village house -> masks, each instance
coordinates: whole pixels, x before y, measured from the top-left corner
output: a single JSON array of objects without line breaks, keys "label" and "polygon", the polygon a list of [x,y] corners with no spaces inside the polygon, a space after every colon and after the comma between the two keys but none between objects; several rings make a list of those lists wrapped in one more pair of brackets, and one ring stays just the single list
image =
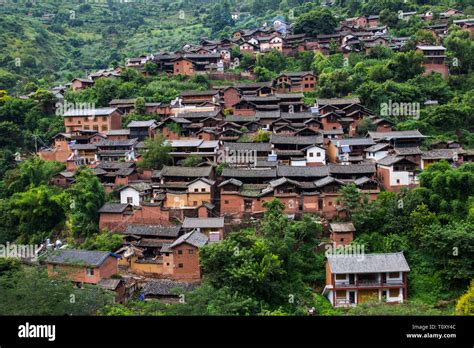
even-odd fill
[{"label": "village house", "polygon": [[86,78],[76,78],[71,81],[71,87],[73,91],[79,91],[93,86],[94,82],[92,79]]},{"label": "village house", "polygon": [[342,245],[348,245],[353,241],[356,230],[352,222],[334,222],[329,224],[330,236],[331,241],[337,246]]},{"label": "village house", "polygon": [[65,249],[52,251],[50,255],[46,258],[46,263],[49,277],[60,276],[64,276],[79,285],[83,283],[95,284],[99,283],[102,279],[107,279],[118,273],[118,256],[109,252],[95,251]]},{"label": "village house", "polygon": [[163,257],[162,248],[168,246],[181,235],[181,225],[173,226],[168,226],[148,224],[147,225],[130,223],[123,232],[124,236],[124,247],[116,252],[123,256],[119,263],[119,267],[133,273],[148,276],[162,276],[164,272],[163,267]]},{"label": "village house", "polygon": [[209,242],[209,238],[197,230],[194,230],[181,236],[168,246],[162,249],[163,254],[163,263],[164,275],[169,275],[173,280],[188,281],[199,281],[201,277],[201,273],[199,259],[199,252],[201,248]]},{"label": "village house", "polygon": [[125,161],[134,161],[137,157],[137,153],[135,147],[138,143],[138,139],[135,138],[131,139],[114,141],[110,140],[105,140],[97,144],[97,157],[98,161],[104,162]]},{"label": "village house", "polygon": [[398,192],[402,187],[411,188],[418,186],[418,179],[417,175],[420,171],[419,166],[414,162],[406,158],[394,155],[389,155],[377,161],[377,175],[380,181],[386,190],[394,192]]},{"label": "village house", "polygon": [[340,139],[330,140],[328,144],[327,151],[328,156],[329,160],[333,163],[343,163],[341,164],[358,163],[364,161],[365,154],[364,151],[375,144],[374,140],[371,138],[347,138],[345,139]]},{"label": "village house", "polygon": [[105,133],[110,130],[121,129],[121,113],[115,108],[97,108],[95,109],[89,109],[67,110],[63,115],[64,124],[66,131],[70,133],[79,130],[94,130],[103,133]]},{"label": "village house", "polygon": [[220,217],[196,218],[186,217],[183,223],[182,227],[184,231],[188,231],[196,229],[205,235],[209,238],[209,242],[216,242],[224,239],[224,218]]},{"label": "village house", "polygon": [[326,285],[323,291],[323,295],[325,295],[334,307],[338,307],[355,306],[359,304],[371,301],[387,303],[404,303],[407,299],[407,274],[410,270],[407,262],[402,252],[397,253],[372,254],[350,255],[332,255],[327,257],[326,270]]},{"label": "village house", "polygon": [[154,279],[146,282],[142,290],[143,297],[147,301],[153,300],[168,304],[173,304],[179,303],[182,293],[194,290],[199,285],[195,282],[188,282],[178,281],[167,279]]},{"label": "village house", "polygon": [[436,72],[441,74],[443,78],[446,78],[449,72],[447,65],[445,64],[446,54],[446,48],[442,46],[437,46],[419,45],[417,47],[417,51],[422,52],[424,56],[423,66],[425,69],[425,74],[431,74],[432,72]]},{"label": "village house", "polygon": [[464,154],[467,152],[461,148],[450,148],[446,149],[432,149],[428,151],[423,151],[421,155],[421,169],[424,170],[428,168],[429,166],[442,160],[446,161],[452,165],[455,166],[461,165],[464,161]]},{"label": "village house", "polygon": [[281,74],[274,80],[275,88],[278,93],[303,92],[314,91],[316,87],[316,77],[312,71],[304,71],[302,72],[290,72]]},{"label": "village house", "polygon": [[155,130],[158,125],[157,121],[153,120],[146,121],[133,121],[128,124],[127,127],[129,130],[129,138],[132,139],[136,138],[138,141],[142,141],[148,138],[152,139],[155,135],[156,131]]},{"label": "village house", "polygon": [[134,182],[122,187],[119,189],[120,197],[120,203],[125,204],[130,204],[133,206],[140,206],[140,203],[146,200],[150,200],[152,196],[152,188],[150,183],[144,182]]}]

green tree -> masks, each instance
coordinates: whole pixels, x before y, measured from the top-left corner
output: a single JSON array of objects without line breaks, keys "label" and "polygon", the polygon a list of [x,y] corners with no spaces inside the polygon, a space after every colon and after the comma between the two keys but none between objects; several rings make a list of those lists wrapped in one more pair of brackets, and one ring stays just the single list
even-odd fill
[{"label": "green tree", "polygon": [[82,237],[91,235],[98,230],[98,224],[99,216],[98,211],[105,202],[105,190],[99,179],[87,168],[80,168],[76,173],[75,182],[67,191],[67,202],[69,210],[67,225],[75,237]]},{"label": "green tree", "polygon": [[145,145],[146,151],[142,154],[142,158],[138,165],[143,168],[160,169],[171,162],[171,157],[169,154],[172,150],[171,146],[167,143],[166,139],[160,134],[153,139],[145,139]]},{"label": "green tree", "polygon": [[315,37],[320,34],[328,34],[333,33],[338,23],[336,19],[333,15],[329,9],[316,9],[303,14],[297,18],[294,27],[294,31],[296,34],[303,33],[307,34],[308,36]]}]

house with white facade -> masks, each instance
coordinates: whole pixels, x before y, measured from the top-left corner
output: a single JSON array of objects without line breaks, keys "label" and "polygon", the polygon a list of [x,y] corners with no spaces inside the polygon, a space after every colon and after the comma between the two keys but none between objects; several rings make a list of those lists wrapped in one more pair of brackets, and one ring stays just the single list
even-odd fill
[{"label": "house with white facade", "polygon": [[358,255],[354,254],[349,254],[332,255],[327,257],[326,270],[326,285],[323,291],[323,295],[325,295],[334,307],[356,306],[358,304],[366,302],[403,303],[407,298],[407,274],[410,270],[409,266],[402,252],[396,253],[363,254]]}]

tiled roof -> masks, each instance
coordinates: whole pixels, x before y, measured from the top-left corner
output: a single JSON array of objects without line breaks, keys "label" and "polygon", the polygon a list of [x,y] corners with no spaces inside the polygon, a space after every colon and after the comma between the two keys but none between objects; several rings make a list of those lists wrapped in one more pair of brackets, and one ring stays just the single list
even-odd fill
[{"label": "tiled roof", "polygon": [[223,144],[224,149],[227,148],[230,150],[237,150],[241,151],[250,150],[254,150],[259,152],[263,152],[267,151],[270,152],[272,148],[270,143],[261,143],[231,142],[224,142],[224,146]]},{"label": "tiled roof", "polygon": [[391,272],[406,272],[410,271],[408,264],[402,252],[397,253],[392,253],[370,254],[349,256],[347,255],[337,255],[329,256],[328,260],[331,273],[336,274],[341,274],[368,273]]},{"label": "tiled roof", "polygon": [[209,238],[205,235],[201,233],[196,230],[194,230],[181,236],[170,245],[170,249],[174,248],[175,247],[184,243],[187,243],[194,246],[198,248],[200,248],[206,244],[209,240]]},{"label": "tiled roof", "polygon": [[229,168],[224,168],[222,174],[223,177],[238,178],[274,178],[277,176],[276,169],[249,169]]},{"label": "tiled roof", "polygon": [[62,115],[66,117],[75,116],[106,116],[118,110],[115,108],[97,108],[95,109],[75,109],[66,111],[66,112]]},{"label": "tiled roof", "polygon": [[361,100],[357,97],[353,97],[355,98],[317,98],[317,102],[320,107],[323,105],[338,105],[355,104],[359,104]]},{"label": "tiled roof", "polygon": [[354,164],[348,165],[330,164],[329,166],[329,170],[331,174],[354,174],[371,173],[375,173],[376,171],[375,165],[371,163],[364,163],[362,164]]},{"label": "tiled roof", "polygon": [[200,167],[191,167],[169,166],[164,166],[160,173],[160,176],[165,177],[207,177],[211,175],[212,171],[212,167],[208,166]]},{"label": "tiled roof", "polygon": [[224,219],[223,217],[211,218],[195,218],[185,217],[185,219],[183,223],[183,228],[223,228],[224,226]]},{"label": "tiled roof", "polygon": [[428,151],[424,151],[422,154],[422,159],[452,159],[455,155],[464,154],[465,152],[463,149],[459,148],[456,148],[452,149],[436,149]]},{"label": "tiled roof", "polygon": [[69,249],[62,250],[57,250],[52,252],[47,258],[47,263],[60,264],[80,264],[80,265],[97,267],[101,265],[108,257],[112,255],[110,252],[98,251],[79,250]]},{"label": "tiled roof", "polygon": [[421,134],[418,130],[408,130],[406,131],[400,131],[380,132],[370,131],[369,130],[368,135],[375,140],[389,140],[399,138],[424,138],[425,136]]},{"label": "tiled roof", "polygon": [[287,144],[304,145],[308,145],[319,144],[323,143],[323,139],[322,135],[310,136],[300,136],[296,137],[294,136],[290,136],[278,135],[272,134],[271,137],[270,142],[274,144]]},{"label": "tiled roof", "polygon": [[352,222],[344,222],[342,223],[330,223],[330,229],[334,232],[355,232],[356,230]]},{"label": "tiled roof", "polygon": [[105,203],[99,210],[98,212],[101,213],[121,213],[125,211],[130,205],[129,204],[113,203]]},{"label": "tiled roof", "polygon": [[333,143],[337,145],[335,146],[342,146],[346,145],[351,146],[370,146],[375,144],[373,139],[371,138],[347,138],[345,139],[335,139],[331,141]]},{"label": "tiled roof", "polygon": [[172,237],[177,238],[180,230],[181,230],[181,226],[171,226],[151,225],[147,225],[131,224],[126,227],[124,234],[133,234],[139,236],[145,236],[168,237]]},{"label": "tiled roof", "polygon": [[279,177],[310,177],[308,178],[315,177],[313,178],[322,177],[329,175],[329,171],[327,166],[277,166],[277,172]]}]

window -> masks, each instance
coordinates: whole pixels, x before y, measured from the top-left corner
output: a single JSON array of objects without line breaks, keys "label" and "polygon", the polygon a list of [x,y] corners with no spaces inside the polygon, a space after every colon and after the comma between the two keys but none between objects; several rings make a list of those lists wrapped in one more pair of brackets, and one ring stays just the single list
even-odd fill
[{"label": "window", "polygon": [[346,275],[344,274],[336,274],[335,277],[336,280],[346,280]]},{"label": "window", "polygon": [[389,297],[398,297],[399,295],[399,289],[389,289]]},{"label": "window", "polygon": [[177,251],[180,256],[182,254],[182,250],[179,250]]},{"label": "window", "polygon": [[313,157],[314,155],[311,151],[309,154],[309,157]]},{"label": "window", "polygon": [[195,193],[199,192],[199,190],[200,189],[196,188],[194,190]]},{"label": "window", "polygon": [[226,200],[225,199],[224,204],[229,204],[229,202],[230,201]]},{"label": "window", "polygon": [[102,125],[101,128],[102,131],[106,131],[107,129],[107,125]]},{"label": "window", "polygon": [[201,188],[201,192],[206,192],[206,189],[205,188]]},{"label": "window", "polygon": [[86,268],[87,276],[93,276],[94,274],[94,269],[92,268],[87,268],[87,270]]},{"label": "window", "polygon": [[53,265],[52,268],[53,272],[57,272],[58,270],[58,265]]},{"label": "window", "polygon": [[400,184],[400,179],[397,179],[396,182],[398,184]]},{"label": "window", "polygon": [[98,131],[98,125],[94,125],[93,128],[94,130]]},{"label": "window", "polygon": [[102,119],[102,121],[106,122],[107,120],[107,116],[103,116]]},{"label": "window", "polygon": [[181,263],[179,263],[178,266],[178,268],[183,268],[183,264]]},{"label": "window", "polygon": [[399,278],[400,276],[399,272],[392,272],[388,273],[388,278]]},{"label": "window", "polygon": [[332,200],[331,202],[330,200],[328,203],[329,206],[332,206],[333,204]]},{"label": "window", "polygon": [[321,157],[321,153],[319,151],[316,155],[316,157]]},{"label": "window", "polygon": [[193,206],[197,206],[198,204],[198,202],[197,201],[193,201]]},{"label": "window", "polygon": [[337,290],[336,293],[336,298],[341,298],[345,299],[346,297],[346,291],[344,290]]},{"label": "window", "polygon": [[132,204],[133,202],[133,197],[127,197],[127,202],[128,204]]},{"label": "window", "polygon": [[170,265],[168,261],[166,264],[166,266],[169,266]]},{"label": "window", "polygon": [[188,252],[188,254],[193,254],[194,252],[194,250],[193,249],[189,249]]}]

